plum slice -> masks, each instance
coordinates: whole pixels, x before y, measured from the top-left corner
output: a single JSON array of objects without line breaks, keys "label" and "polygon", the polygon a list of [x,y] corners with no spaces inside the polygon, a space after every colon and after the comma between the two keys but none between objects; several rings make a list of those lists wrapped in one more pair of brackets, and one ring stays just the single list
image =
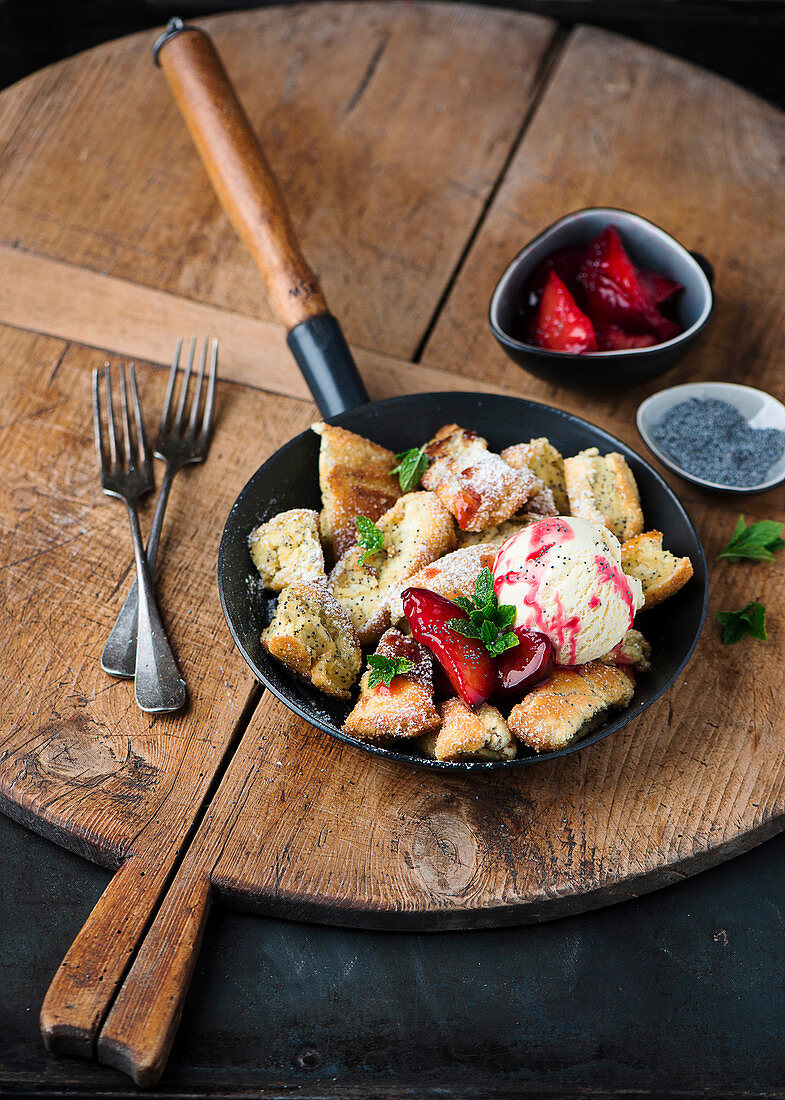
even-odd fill
[{"label": "plum slice", "polygon": [[542,348],[563,352],[578,353],[597,350],[597,343],[593,325],[589,317],[580,310],[573,296],[555,270],[550,270],[542,293],[533,331],[535,343]]}]

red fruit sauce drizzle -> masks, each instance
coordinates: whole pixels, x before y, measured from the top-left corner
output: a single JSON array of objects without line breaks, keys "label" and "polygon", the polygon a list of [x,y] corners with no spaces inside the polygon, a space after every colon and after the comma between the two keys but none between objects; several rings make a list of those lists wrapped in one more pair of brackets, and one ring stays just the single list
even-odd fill
[{"label": "red fruit sauce drizzle", "polygon": [[631,588],[623,572],[619,566],[600,555],[595,555],[595,563],[599,580],[610,583],[615,589],[621,599],[627,606],[629,613],[629,627],[633,623],[635,611]]},{"label": "red fruit sauce drizzle", "polygon": [[[554,609],[548,617],[544,614],[539,601],[539,591],[544,579],[547,553],[559,542],[565,542],[575,537],[573,529],[558,518],[540,521],[526,529],[526,537],[531,546],[522,569],[504,569],[514,554],[508,554],[508,547],[521,536],[515,535],[501,547],[494,564],[494,572],[499,571],[494,580],[494,591],[499,599],[503,585],[524,581],[530,587],[523,597],[524,604],[534,612],[532,628],[550,636],[558,648],[567,649],[568,664],[575,664],[578,638],[582,624],[581,616],[566,613],[558,593],[553,596]],[[612,585],[629,610],[629,626],[633,623],[635,610],[631,589],[620,567],[601,555],[596,553],[594,562],[599,582]],[[601,605],[601,600],[595,592],[589,600],[589,607],[592,611]],[[545,542],[552,535],[558,535],[554,541]]]},{"label": "red fruit sauce drizzle", "polygon": [[[546,632],[551,635],[558,648],[567,647],[570,665],[574,665],[576,661],[578,636],[581,629],[582,621],[580,616],[576,614],[569,616],[565,613],[560,597],[557,592],[554,596],[554,602],[556,606],[556,614],[550,619],[550,629]],[[537,607],[537,616],[538,620],[543,616]],[[523,601],[529,605],[528,595]]]}]

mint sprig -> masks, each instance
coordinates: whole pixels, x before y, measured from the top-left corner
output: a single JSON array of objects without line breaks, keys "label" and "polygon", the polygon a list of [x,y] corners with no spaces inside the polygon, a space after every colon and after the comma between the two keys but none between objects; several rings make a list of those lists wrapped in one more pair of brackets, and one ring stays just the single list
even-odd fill
[{"label": "mint sprig", "polygon": [[723,644],[734,644],[747,635],[765,641],[767,637],[765,621],[766,609],[760,602],[751,602],[738,611],[720,612],[716,616],[723,628],[722,639]]},{"label": "mint sprig", "polygon": [[398,465],[391,471],[392,475],[398,473],[401,490],[405,493],[412,491],[420,483],[421,479],[428,467],[428,458],[422,447],[411,449],[397,454]]},{"label": "mint sprig", "polygon": [[399,657],[388,657],[376,655],[370,655],[367,660],[370,669],[368,679],[368,688],[374,688],[382,684],[389,687],[394,676],[403,674],[412,670],[413,662],[407,658]]},{"label": "mint sprig", "polygon": [[746,523],[743,513],[738,519],[729,543],[717,558],[736,561],[745,559],[772,562],[774,553],[785,547],[785,540],[782,536],[785,525],[779,522],[766,520],[752,523],[747,527]]},{"label": "mint sprig", "polygon": [[513,605],[499,605],[493,586],[493,576],[491,570],[487,567],[481,571],[476,580],[474,600],[459,596],[452,600],[468,614],[469,619],[451,619],[447,623],[448,628],[461,635],[479,640],[492,656],[498,656],[506,650],[518,645],[519,641],[514,632],[509,629],[514,624],[516,609]]},{"label": "mint sprig", "polygon": [[364,515],[359,515],[354,519],[358,532],[358,543],[366,549],[360,558],[361,564],[366,564],[369,557],[383,549],[384,545],[383,533],[374,522]]}]

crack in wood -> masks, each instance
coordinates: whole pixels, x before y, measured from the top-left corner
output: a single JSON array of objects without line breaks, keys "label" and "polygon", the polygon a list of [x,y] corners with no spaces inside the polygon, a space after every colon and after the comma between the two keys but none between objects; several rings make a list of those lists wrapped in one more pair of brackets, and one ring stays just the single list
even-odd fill
[{"label": "crack in wood", "polygon": [[543,98],[559,58],[564,49],[570,33],[565,28],[557,27],[550,42],[532,79],[532,96],[519,128],[511,144],[500,172],[486,197],[479,214],[421,337],[412,357],[413,362],[420,363],[433,333],[455,286],[461,275],[470,253],[484,226],[486,219],[505,180],[510,167]]},{"label": "crack in wood", "polygon": [[386,33],[380,40],[373,53],[366,69],[354,93],[348,102],[344,112],[345,117],[349,115],[357,105],[367,89],[377,69],[390,40],[390,34]]}]

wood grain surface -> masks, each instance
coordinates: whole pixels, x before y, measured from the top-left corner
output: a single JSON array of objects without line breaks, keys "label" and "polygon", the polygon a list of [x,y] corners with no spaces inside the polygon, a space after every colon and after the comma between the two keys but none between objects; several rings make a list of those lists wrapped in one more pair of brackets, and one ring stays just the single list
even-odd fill
[{"label": "wood grain surface", "polygon": [[[521,129],[555,25],[548,20],[457,4],[328,4],[246,12],[205,20],[282,187],[299,240],[351,342],[408,359],[420,342]],[[162,74],[151,66],[151,33],[141,33],[91,50],[24,80],[0,96],[0,146],[4,165],[0,187],[0,242],[266,320],[273,318],[254,262],[221,211]]]},{"label": "wood grain surface", "polygon": [[[1,672],[0,798],[4,810],[66,846],[123,871],[57,977],[72,998],[69,1021],[43,1020],[52,1045],[132,1064],[141,993],[158,974],[166,994],[156,1019],[157,1073],[170,1041],[212,887],[226,902],[280,915],[372,927],[461,927],[544,919],[655,888],[747,848],[784,825],[780,665],[783,564],[713,566],[710,617],[700,648],[677,685],[639,720],[589,751],[509,776],[447,779],[382,763],[307,727],[253,685],[223,623],[213,577],[218,540],[233,498],[264,457],[314,418],[252,264],[221,213],[161,75],[150,68],[148,35],[136,35],[45,70],[0,95],[0,429],[0,564],[4,577],[4,659]],[[711,258],[717,270],[718,308],[707,337],[667,381],[716,376],[763,386],[782,397],[783,276],[778,254],[785,218],[779,195],[785,136],[783,115],[721,80],[642,46],[584,27],[561,39],[547,20],[484,9],[412,3],[307,6],[206,19],[286,192],[297,233],[353,343],[374,396],[462,386],[525,394],[581,413],[636,445],[633,408],[656,384],[625,395],[577,396],[532,379],[508,363],[489,335],[485,313],[492,288],[506,262],[534,233],[569,210],[593,203],[624,206],[650,217]],[[88,375],[106,351],[139,359],[144,407],[152,417],[162,399],[165,362],[178,335],[192,330],[221,336],[224,368],[216,436],[209,462],[176,481],[164,534],[158,588],[165,621],[193,693],[187,715],[150,718],[134,708],[132,685],[104,677],[97,660],[131,572],[123,510],[99,494],[89,427]],[[722,647],[710,618],[755,597],[769,607],[770,642]],[[672,481],[686,500],[712,559],[727,537],[738,507]],[[784,518],[785,492],[751,499],[750,516]],[[126,881],[138,892],[108,944]],[[101,972],[101,991],[74,964],[86,958]],[[170,928],[183,930],[182,953],[171,949]]]},{"label": "wood grain surface", "polygon": [[[0,245],[0,323],[128,357],[165,365],[173,353],[172,333],[208,333],[220,339],[221,378],[287,397],[310,400],[307,387],[286,345],[286,329],[280,325],[142,286],[129,281]],[[374,400],[424,390],[466,390],[466,377],[456,372],[409,362],[355,345],[353,350]],[[505,392],[509,387],[479,379],[472,380],[472,388],[489,392]],[[518,372],[511,381],[521,383]]]},{"label": "wood grain surface", "polygon": [[[290,717],[283,705],[265,696],[235,754],[195,844],[216,887],[230,902],[265,912],[371,926],[456,927],[539,919],[597,905],[662,885],[740,850],[782,827],[782,767],[776,750],[784,704],[777,687],[782,628],[771,613],[781,599],[783,564],[767,566],[718,565],[713,569],[710,615],[758,597],[770,608],[770,641],[767,647],[724,647],[710,624],[694,659],[667,697],[625,730],[583,754],[518,774],[477,780],[438,779],[368,760]],[[621,76],[632,73],[643,91],[635,101],[642,126],[656,88],[664,88],[663,116],[646,140],[664,142],[669,124],[668,103],[704,105],[714,78],[652,51],[594,31],[578,31],[557,64],[522,145],[544,117],[542,146],[560,118],[563,158],[578,148],[586,119],[577,111],[570,131],[565,105],[582,102],[593,88],[592,113],[615,133],[632,110]],[[424,360],[462,370],[479,361],[495,381],[547,400],[547,387],[510,368],[489,339],[482,317],[488,297],[463,287],[483,287],[497,275],[501,263],[477,274],[471,267],[486,245],[484,225],[446,302],[443,316],[428,344]],[[698,524],[710,560],[725,543],[738,511],[736,502],[706,496],[677,483]],[[559,404],[586,413],[633,444],[636,394],[597,397],[559,393]],[[718,284],[722,293],[725,252],[711,249],[711,229],[692,218],[693,242],[718,258]],[[440,351],[440,332],[452,339],[465,328],[477,340],[470,356]],[[750,515],[782,515],[783,490],[753,500]],[[618,142],[603,171],[629,179],[625,150]],[[488,214],[489,234],[510,183],[505,180]],[[716,362],[712,333],[692,361]],[[777,393],[777,363],[772,357],[768,386]],[[508,254],[523,242],[507,228]],[[520,152],[509,166],[510,178],[523,169]],[[753,98],[752,109],[773,113]],[[720,81],[722,96],[735,91]],[[580,201],[603,201],[597,193]]]},{"label": "wood grain surface", "polygon": [[[216,203],[163,80],[149,61],[150,35],[139,35],[38,74],[7,92],[0,103],[0,134],[5,164],[0,201],[4,258],[0,287],[2,319],[17,330],[4,361],[4,458],[12,472],[5,485],[2,561],[9,592],[6,626],[14,648],[3,670],[3,698],[9,700],[0,761],[0,797],[10,813],[55,839],[121,870],[63,962],[42,1009],[43,1034],[52,1049],[91,1055],[99,1028],[223,760],[258,693],[230,649],[211,580],[218,538],[235,490],[264,456],[314,417],[301,380],[284,349],[283,333],[268,321],[264,293]],[[552,26],[542,19],[517,20],[523,34],[505,66],[497,64],[501,40],[512,25],[472,11],[377,7],[361,12],[324,8],[314,20],[302,9],[293,22],[281,11],[217,21],[214,26],[240,83],[251,81],[251,116],[267,118],[266,145],[292,159],[284,183],[302,223],[310,207],[317,222],[313,235],[345,276],[347,224],[362,231],[355,250],[365,256],[359,295],[348,281],[338,288],[344,305],[356,298],[371,346],[377,317],[391,337],[413,347],[423,339],[428,318],[514,143],[521,107],[535,91]],[[221,454],[219,428],[209,469],[227,488],[225,499],[204,484],[206,509],[172,505],[169,522],[183,527],[165,546],[160,598],[175,644],[189,651],[183,668],[192,684],[207,676],[186,719],[151,723],[140,718],[123,687],[104,678],[94,662],[129,577],[123,519],[97,491],[83,388],[90,367],[101,360],[88,346],[165,363],[177,335],[192,330],[220,335],[227,377],[302,399],[276,412],[265,398],[243,427],[224,421],[234,445]],[[382,339],[358,355],[375,397],[412,391],[432,379],[433,389],[463,386],[460,376],[420,370],[388,356]],[[466,103],[486,84],[494,91],[498,111],[477,147],[445,106],[453,94]],[[394,84],[422,36],[426,64],[407,76],[407,97],[384,95],[367,116],[363,93],[389,50]],[[451,147],[450,181],[436,173],[436,161],[412,163],[407,150],[417,111],[422,123],[443,122],[430,158]],[[411,168],[420,173],[421,224],[388,245],[389,216],[401,223],[412,195]],[[47,349],[40,376],[31,377],[29,342]],[[353,161],[336,141],[337,130],[349,134],[360,127]],[[397,272],[423,263],[427,277],[404,285]],[[162,378],[150,376],[145,404],[160,405]],[[320,158],[333,168],[334,196],[325,200]],[[438,233],[425,231],[438,208],[447,219]],[[286,133],[265,113],[285,106]],[[241,390],[223,388],[236,409],[244,403]],[[232,450],[238,446],[254,453],[249,467]],[[320,223],[327,212],[338,219],[330,233]],[[292,187],[291,165],[308,167]],[[427,69],[443,53],[440,76]],[[426,88],[437,99],[423,112]],[[211,289],[196,284],[218,275]],[[389,193],[378,190],[379,170]],[[349,65],[336,67],[336,50]]]}]

